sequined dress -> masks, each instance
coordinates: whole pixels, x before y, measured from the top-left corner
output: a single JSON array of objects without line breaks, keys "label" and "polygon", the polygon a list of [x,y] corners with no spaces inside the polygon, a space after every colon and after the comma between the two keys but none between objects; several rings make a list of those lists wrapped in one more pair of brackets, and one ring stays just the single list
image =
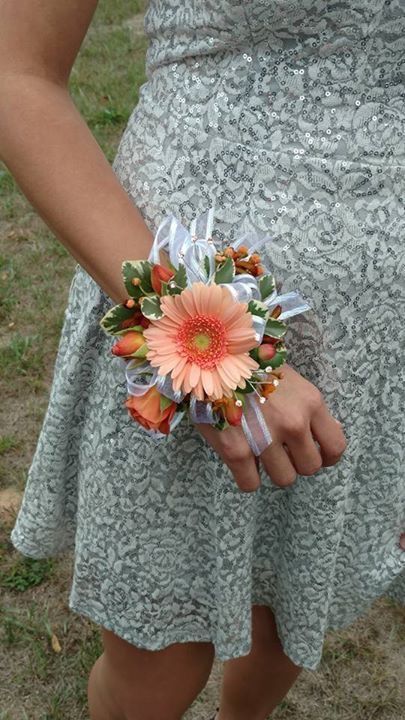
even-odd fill
[{"label": "sequined dress", "polygon": [[322,391],[331,413],[342,422],[349,445],[339,464],[302,477],[286,490],[275,486],[263,474],[261,487],[255,493],[240,492],[227,468],[185,419],[168,439],[157,443],[136,426],[123,406],[126,394],[121,365],[110,354],[111,339],[98,322],[113,302],[78,264],[72,280],[47,410],[29,472],[23,501],[11,538],[17,550],[36,558],[73,551],[75,559],[69,606],[140,647],[159,649],[177,641],[212,641],[220,660],[247,654],[251,646],[251,604],[271,605],[285,651],[296,664],[315,669],[320,661],[326,630],[346,626],[368,609],[377,597],[388,596],[405,605],[405,553],[397,543],[405,527],[404,389],[405,307],[404,223],[405,112],[403,62],[405,50],[405,7],[402,0],[301,0],[205,0],[151,0],[145,16],[147,78],[122,137],[112,168],[153,232],[167,212],[174,212],[185,224],[215,202],[214,238],[231,240],[252,229],[272,235],[264,254],[285,292],[298,287],[311,301],[313,309],[288,321],[289,363]]}]

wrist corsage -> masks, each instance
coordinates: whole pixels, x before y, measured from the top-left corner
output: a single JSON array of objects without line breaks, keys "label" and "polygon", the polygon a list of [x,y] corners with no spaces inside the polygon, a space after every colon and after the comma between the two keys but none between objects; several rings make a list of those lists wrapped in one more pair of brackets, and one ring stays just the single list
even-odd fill
[{"label": "wrist corsage", "polygon": [[[157,230],[148,260],[122,262],[122,271],[128,298],[108,311],[99,322],[105,332],[118,338],[110,350],[124,364],[128,395],[125,406],[134,420],[156,438],[166,437],[187,412],[194,423],[209,423],[221,430],[231,425],[241,425],[253,452],[258,456],[271,442],[271,435],[260,408],[283,378],[280,368],[286,360],[285,332],[287,318],[310,309],[308,303],[296,290],[279,295],[274,276],[263,266],[258,249],[271,238],[249,233],[223,248],[216,247],[211,236],[214,212],[212,206],[192,222],[188,231],[173,214],[165,217]],[[160,251],[168,251],[169,267],[160,264]]]}]

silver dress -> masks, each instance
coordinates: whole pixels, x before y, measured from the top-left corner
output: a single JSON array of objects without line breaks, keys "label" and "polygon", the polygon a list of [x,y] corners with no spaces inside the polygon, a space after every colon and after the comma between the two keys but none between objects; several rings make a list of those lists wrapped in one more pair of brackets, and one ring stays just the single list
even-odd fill
[{"label": "silver dress", "polygon": [[23,502],[10,539],[27,556],[44,557],[72,551],[75,559],[69,606],[140,647],[158,649],[175,642],[212,641],[220,660],[247,654],[251,646],[251,604],[267,604],[273,609],[284,650],[296,664],[315,670],[319,662],[326,630],[346,626],[368,609],[377,597],[388,596],[405,605],[405,554],[398,541],[405,528],[405,370],[404,166],[405,162],[405,0],[239,0],[151,0],[145,17],[147,78],[125,129],[112,167],[153,233],[167,213],[173,212],[186,224],[215,203],[214,238],[231,241],[250,229],[271,234],[264,256],[285,291],[298,288],[311,300],[311,310],[288,321],[288,362],[321,390],[332,414],[342,422],[349,445],[340,462],[309,477],[299,475],[294,485],[282,490],[263,475],[261,488],[252,493],[240,492],[227,468],[185,419],[168,439],[156,442],[134,424],[123,405],[127,393],[121,366],[110,353],[111,342],[98,323],[113,302],[78,264],[70,288],[47,411],[29,472]]}]

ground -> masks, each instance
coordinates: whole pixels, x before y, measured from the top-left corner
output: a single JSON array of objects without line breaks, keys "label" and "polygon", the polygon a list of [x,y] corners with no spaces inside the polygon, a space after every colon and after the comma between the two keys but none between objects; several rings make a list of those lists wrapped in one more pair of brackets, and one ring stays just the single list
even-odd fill
[{"label": "ground", "polygon": [[[0,407],[0,685],[2,689],[0,720],[88,720],[86,688],[89,670],[102,650],[99,629],[96,624],[71,612],[67,605],[72,569],[72,556],[35,560],[22,557],[11,545],[9,537],[24,487],[27,472],[47,403],[62,320],[75,261],[45,226],[18,188],[6,168],[0,164],[0,388],[2,401]],[[398,720],[405,715],[405,609],[380,598],[367,615],[343,631],[329,633],[325,643],[322,664],[317,672],[305,671],[273,717],[279,720]],[[111,162],[121,134],[137,98],[138,87],[144,82],[144,55],[147,45],[142,29],[144,3],[136,0],[102,0],[73,70],[69,86],[72,96],[108,158]],[[187,714],[184,720],[206,720],[218,704],[222,663],[216,659],[208,684]]]}]

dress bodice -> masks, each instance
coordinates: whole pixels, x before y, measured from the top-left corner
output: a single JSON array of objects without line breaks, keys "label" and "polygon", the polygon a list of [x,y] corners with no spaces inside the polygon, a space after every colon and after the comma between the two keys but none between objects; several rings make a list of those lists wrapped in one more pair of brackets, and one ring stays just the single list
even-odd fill
[{"label": "dress bodice", "polygon": [[198,138],[204,134],[220,136],[230,141],[248,146],[255,152],[274,154],[281,151],[302,156],[309,154],[324,158],[333,157],[354,162],[405,164],[404,71],[405,43],[405,0],[264,0],[150,0],[145,17],[145,31],[149,41],[146,57],[147,82],[141,89],[139,116],[148,116],[163,125],[167,123]]}]

